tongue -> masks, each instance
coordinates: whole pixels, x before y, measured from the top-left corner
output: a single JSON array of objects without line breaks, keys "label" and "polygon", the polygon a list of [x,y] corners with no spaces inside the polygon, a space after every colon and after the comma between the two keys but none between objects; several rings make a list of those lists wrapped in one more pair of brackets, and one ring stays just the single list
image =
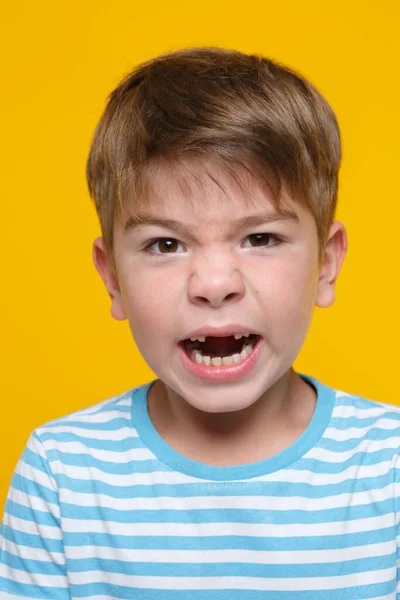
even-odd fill
[{"label": "tongue", "polygon": [[243,347],[243,338],[235,340],[234,336],[229,336],[227,337],[207,337],[205,341],[202,345],[202,351],[203,355],[216,356],[220,356],[222,357],[237,353],[240,353]]}]

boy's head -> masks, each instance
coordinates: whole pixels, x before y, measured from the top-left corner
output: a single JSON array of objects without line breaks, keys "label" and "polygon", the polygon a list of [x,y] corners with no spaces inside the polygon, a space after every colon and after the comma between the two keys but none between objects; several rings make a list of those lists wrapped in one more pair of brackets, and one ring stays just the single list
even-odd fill
[{"label": "boy's head", "polygon": [[148,198],[154,169],[168,170],[171,165],[178,167],[193,162],[216,166],[238,178],[246,172],[271,189],[275,201],[279,202],[280,186],[285,183],[294,199],[308,207],[315,219],[321,248],[324,244],[335,212],[338,184],[338,173],[341,155],[339,130],[334,114],[325,100],[307,81],[292,71],[265,58],[219,49],[204,48],[182,51],[157,58],[140,66],[124,79],[112,94],[95,134],[87,165],[88,184],[99,216],[105,243],[111,256],[113,251],[113,229],[116,218],[127,213],[132,217]]},{"label": "boy's head", "polygon": [[[111,296],[113,316],[120,319],[128,317],[135,339],[146,361],[169,387],[199,408],[212,411],[237,410],[273,385],[290,367],[303,342],[315,303],[325,307],[333,301],[333,286],[345,251],[345,233],[341,224],[332,224],[336,205],[341,141],[335,116],[323,97],[303,78],[269,60],[236,52],[207,48],[179,52],[156,59],[137,68],[113,91],[95,134],[88,161],[87,171],[89,188],[99,215],[103,238],[95,241],[94,260]],[[238,395],[225,405],[226,385],[233,385]],[[246,344],[234,334],[254,332]]]}]

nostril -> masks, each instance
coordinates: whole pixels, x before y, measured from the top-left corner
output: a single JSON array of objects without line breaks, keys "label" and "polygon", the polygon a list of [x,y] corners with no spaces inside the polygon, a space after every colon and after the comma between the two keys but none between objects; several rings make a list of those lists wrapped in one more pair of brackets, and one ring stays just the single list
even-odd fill
[{"label": "nostril", "polygon": [[236,293],[232,293],[228,294],[225,298],[225,301],[227,301],[235,299],[237,295]]},{"label": "nostril", "polygon": [[[229,293],[219,301],[223,303],[228,302],[237,298],[238,294],[236,293]],[[209,304],[214,302],[214,299],[209,298],[202,296],[197,296],[197,301],[202,304]]]}]

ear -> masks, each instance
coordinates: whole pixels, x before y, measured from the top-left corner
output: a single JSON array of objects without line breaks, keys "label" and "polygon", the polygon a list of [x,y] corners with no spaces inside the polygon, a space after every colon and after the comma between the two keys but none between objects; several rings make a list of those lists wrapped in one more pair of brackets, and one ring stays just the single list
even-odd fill
[{"label": "ear", "polygon": [[317,307],[325,308],[331,306],[335,299],[335,292],[334,287],[347,251],[347,235],[346,230],[343,224],[339,222],[334,222],[330,228],[327,242],[325,248],[323,260],[321,265],[317,290],[316,303]]},{"label": "ear", "polygon": [[116,275],[112,266],[112,262],[105,249],[104,239],[100,237],[95,240],[93,246],[93,260],[96,268],[100,276],[104,283],[112,301],[111,308],[111,315],[117,320],[125,320],[126,316],[118,280]]}]

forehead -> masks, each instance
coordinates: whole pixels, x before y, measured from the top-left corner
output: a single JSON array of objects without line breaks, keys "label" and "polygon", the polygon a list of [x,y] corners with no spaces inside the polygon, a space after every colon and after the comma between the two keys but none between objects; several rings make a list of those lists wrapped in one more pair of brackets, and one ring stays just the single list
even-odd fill
[{"label": "forehead", "polygon": [[205,226],[217,225],[222,226],[251,215],[262,213],[279,216],[296,216],[302,208],[291,196],[283,184],[279,190],[276,183],[257,178],[250,170],[240,167],[228,171],[213,165],[200,162],[178,163],[166,166],[154,165],[147,170],[142,193],[126,203],[121,218],[123,226],[141,222],[143,216],[174,219],[192,223],[199,223]]}]

